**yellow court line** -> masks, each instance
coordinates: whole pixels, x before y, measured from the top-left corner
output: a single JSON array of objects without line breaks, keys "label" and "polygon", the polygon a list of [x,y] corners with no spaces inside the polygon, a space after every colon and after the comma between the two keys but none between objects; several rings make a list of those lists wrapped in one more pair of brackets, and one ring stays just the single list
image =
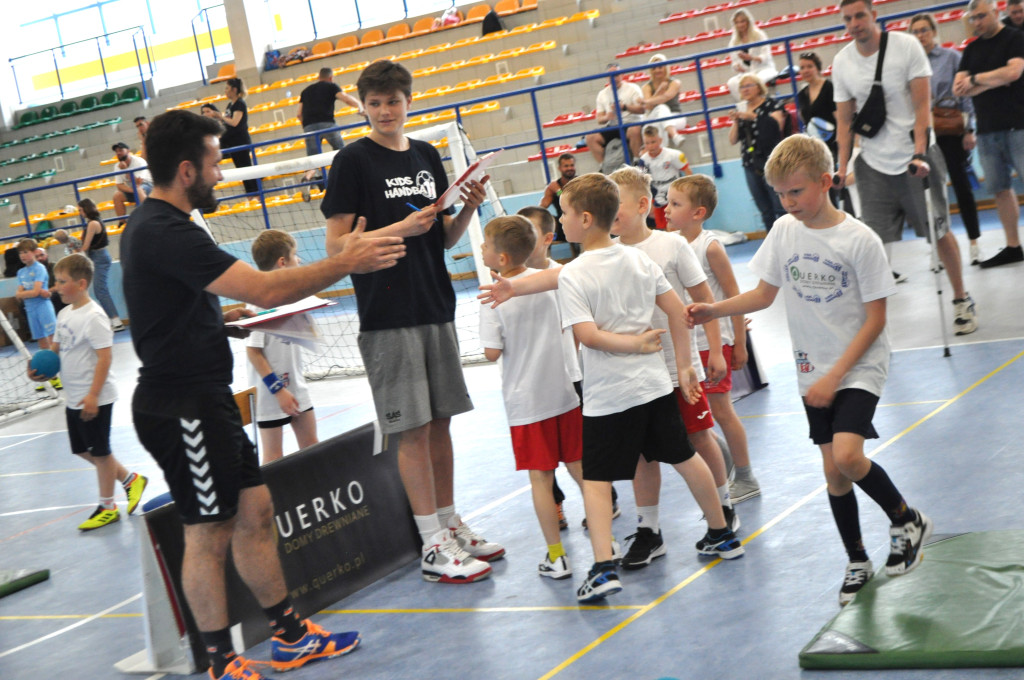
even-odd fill
[{"label": "yellow court line", "polygon": [[[665,601],[670,597],[722,562],[722,559],[716,559],[685,579],[665,593],[609,630],[538,679],[549,680],[622,630]],[[866,455],[871,459],[885,449],[975,389],[1001,371],[1024,356],[1022,351],[993,370],[950,399],[942,401],[941,405],[900,432]],[[817,488],[744,539],[741,544],[746,545],[790,515],[826,489],[826,485],[822,484]]]},{"label": "yellow court line", "polygon": [[436,614],[459,613],[506,613],[578,611],[624,610],[629,611],[642,609],[646,605],[589,605],[581,606],[542,606],[459,608],[422,608],[400,609],[360,609],[320,610],[324,614],[344,614],[348,615],[367,614]]},{"label": "yellow court line", "polygon": [[[932,400],[926,400],[880,404],[876,406],[876,409],[881,408],[897,407],[919,405],[924,405],[938,403],[943,403],[949,400],[944,399],[934,399]],[[740,419],[753,419],[784,416],[806,415],[806,411],[793,411],[791,412],[784,412],[761,414],[741,415]]]},{"label": "yellow court line", "polygon": [[68,614],[46,615],[8,615],[0,616],[0,621],[20,621],[43,620],[71,620],[91,618],[97,619],[136,618],[144,616],[142,613],[123,613],[119,614],[105,614],[101,616],[97,616],[89,614]]}]

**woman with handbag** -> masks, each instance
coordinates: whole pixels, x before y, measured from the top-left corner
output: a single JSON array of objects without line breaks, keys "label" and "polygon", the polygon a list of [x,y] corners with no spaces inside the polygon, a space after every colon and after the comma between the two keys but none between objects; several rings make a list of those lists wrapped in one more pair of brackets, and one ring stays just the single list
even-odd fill
[{"label": "woman with handbag", "polygon": [[912,17],[908,30],[919,40],[927,55],[933,72],[931,82],[933,130],[947,166],[948,172],[957,200],[959,211],[970,241],[970,263],[976,266],[981,260],[978,242],[980,231],[977,207],[968,173],[970,152],[976,144],[973,126],[968,124],[975,117],[970,97],[956,97],[952,92],[952,86],[960,61],[960,53],[937,44],[937,24],[932,14],[922,13]]},{"label": "woman with handbag", "polygon": [[781,103],[768,96],[767,86],[757,75],[747,74],[740,79],[739,86],[741,102],[746,104],[744,111],[734,109],[728,113],[733,123],[729,133],[730,144],[741,144],[742,162],[748,187],[761,215],[766,231],[770,231],[776,219],[785,214],[778,196],[764,178],[764,166],[770,154],[782,139],[787,114]]}]

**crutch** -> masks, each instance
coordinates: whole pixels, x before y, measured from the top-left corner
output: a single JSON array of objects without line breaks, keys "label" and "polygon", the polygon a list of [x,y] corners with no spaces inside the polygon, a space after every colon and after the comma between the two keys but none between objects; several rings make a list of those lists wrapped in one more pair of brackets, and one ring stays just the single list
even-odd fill
[{"label": "crutch", "polygon": [[[945,312],[945,307],[943,303],[942,270],[939,266],[936,234],[933,211],[930,174],[922,177],[925,199],[929,238],[931,250],[931,266],[933,273],[934,271],[943,345],[943,357],[951,356]],[[916,176],[917,167],[912,162],[908,167],[908,171],[911,176]],[[947,216],[947,230],[949,227]],[[945,191],[945,186],[940,189]]]}]

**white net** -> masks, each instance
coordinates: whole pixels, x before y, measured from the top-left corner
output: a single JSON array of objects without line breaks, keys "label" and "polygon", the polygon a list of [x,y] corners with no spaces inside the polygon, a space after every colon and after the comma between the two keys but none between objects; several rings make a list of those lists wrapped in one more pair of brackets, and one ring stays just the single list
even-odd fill
[{"label": "white net", "polygon": [[[312,262],[325,257],[325,222],[320,210],[321,189],[315,184],[309,187],[312,201],[304,202],[300,186],[304,171],[331,164],[332,153],[224,171],[224,182],[240,184],[243,179],[261,178],[266,196],[265,204],[255,201],[238,203],[222,202],[217,212],[203,216],[193,215],[200,222],[205,222],[220,246],[240,259],[252,263],[251,242],[263,229],[272,228],[289,232],[298,243],[298,254],[303,262]],[[481,224],[505,212],[495,192],[488,187],[488,199],[472,221],[465,237],[444,255],[456,294],[456,325],[463,363],[483,360],[478,331],[479,303],[476,299],[479,284],[490,279],[480,257]],[[311,313],[324,337],[318,352],[303,351],[306,377],[315,379],[335,375],[357,375],[365,372],[356,343],[359,324],[351,281],[347,277],[318,295],[337,304]],[[454,122],[444,125],[409,133],[411,137],[431,142],[439,148],[442,156],[452,156],[444,164],[457,177],[477,158],[468,139]],[[220,190],[227,195],[240,193],[230,184]],[[237,356],[235,362],[245,362],[244,356]]]},{"label": "white net", "polygon": [[40,384],[30,381],[27,376],[26,364],[30,354],[17,334],[15,327],[25,322],[6,309],[0,316],[0,336],[5,340],[0,348],[0,422],[23,415],[38,409],[56,405],[58,401],[56,391],[46,383],[42,384],[43,389],[36,391]]}]

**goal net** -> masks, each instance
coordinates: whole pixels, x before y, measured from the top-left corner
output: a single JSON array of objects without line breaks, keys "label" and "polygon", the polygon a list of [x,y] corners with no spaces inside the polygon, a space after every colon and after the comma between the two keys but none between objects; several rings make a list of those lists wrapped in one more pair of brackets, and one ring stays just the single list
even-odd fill
[{"label": "goal net", "polygon": [[[296,239],[301,262],[309,263],[325,257],[325,221],[319,209],[323,191],[315,184],[309,186],[311,201],[305,202],[302,195],[303,174],[308,170],[322,168],[325,174],[334,156],[334,152],[224,171],[224,182],[219,189],[224,195],[238,194],[243,179],[261,179],[266,200],[222,201],[216,212],[203,215],[193,211],[194,219],[208,228],[219,245],[240,259],[252,263],[251,244],[263,229],[272,228],[287,231]],[[499,199],[488,182],[486,201],[472,219],[466,235],[444,255],[456,295],[456,325],[463,364],[483,360],[478,327],[479,303],[476,298],[480,284],[491,280],[480,254],[481,226],[493,217],[505,214]],[[304,351],[305,374],[312,379],[336,375],[357,375],[365,372],[356,342],[359,326],[355,297],[350,279],[346,277],[318,295],[337,304],[311,312],[323,336],[318,352]],[[430,142],[439,149],[448,170],[457,178],[477,157],[465,132],[454,122],[408,133],[410,137]],[[245,358],[242,343],[233,342],[237,366],[244,366]]]},{"label": "goal net", "polygon": [[[31,356],[18,334],[14,326],[18,321],[16,317],[8,318],[7,314],[0,312],[0,337],[7,338],[0,348],[0,423],[19,417],[40,409],[56,405],[60,402],[56,390],[48,383],[34,383],[27,376],[27,363]],[[37,391],[39,385],[44,388]]]}]

